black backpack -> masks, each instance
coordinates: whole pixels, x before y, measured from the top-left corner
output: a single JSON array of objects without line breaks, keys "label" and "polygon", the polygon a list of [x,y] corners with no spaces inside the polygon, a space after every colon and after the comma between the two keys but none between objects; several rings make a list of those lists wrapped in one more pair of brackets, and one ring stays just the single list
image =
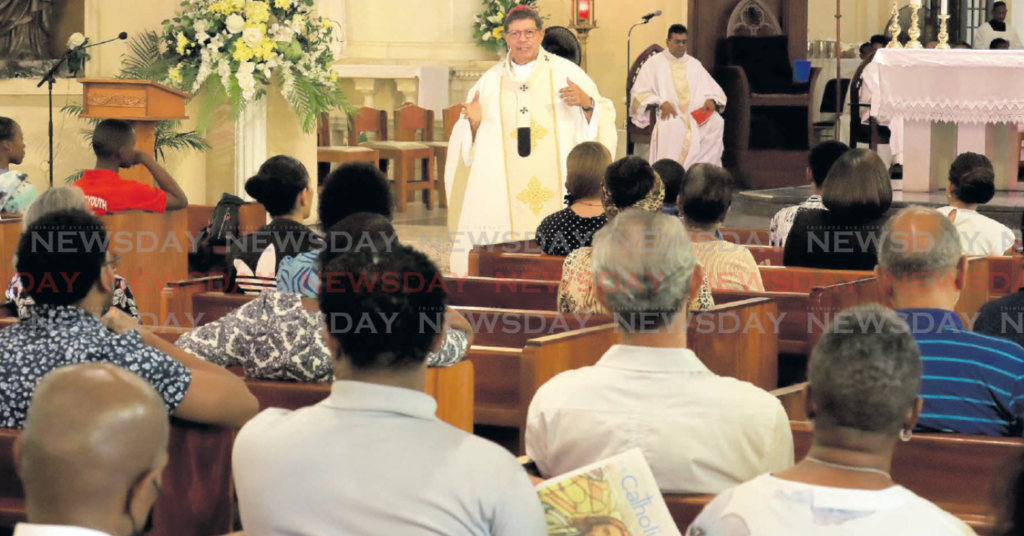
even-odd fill
[{"label": "black backpack", "polygon": [[206,273],[219,261],[214,254],[213,250],[214,246],[223,246],[227,244],[229,237],[238,237],[239,231],[240,207],[245,204],[244,200],[232,194],[224,193],[215,207],[212,215],[207,225],[200,233],[195,242],[195,249],[189,256],[190,271]]}]

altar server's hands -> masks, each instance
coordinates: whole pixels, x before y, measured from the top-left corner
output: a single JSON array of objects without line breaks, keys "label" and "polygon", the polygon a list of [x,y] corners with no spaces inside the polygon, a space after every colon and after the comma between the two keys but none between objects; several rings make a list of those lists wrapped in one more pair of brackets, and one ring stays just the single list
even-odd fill
[{"label": "altar server's hands", "polygon": [[560,96],[567,106],[577,106],[585,108],[592,108],[593,104],[593,99],[589,96],[577,85],[573,83],[571,79],[567,78],[567,86],[559,91]]},{"label": "altar server's hands", "polygon": [[660,120],[666,120],[671,119],[677,117],[679,113],[676,107],[669,101],[665,101],[661,106],[661,111]]}]

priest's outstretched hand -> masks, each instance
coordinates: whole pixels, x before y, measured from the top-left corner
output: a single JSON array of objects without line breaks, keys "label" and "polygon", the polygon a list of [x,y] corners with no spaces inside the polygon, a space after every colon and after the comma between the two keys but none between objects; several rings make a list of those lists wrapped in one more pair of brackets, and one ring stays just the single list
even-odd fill
[{"label": "priest's outstretched hand", "polygon": [[571,79],[567,78],[567,82],[568,86],[559,91],[560,96],[565,103],[569,106],[577,106],[585,108],[592,108],[594,104],[593,99],[589,96],[577,85],[573,83]]},{"label": "priest's outstretched hand", "polygon": [[480,94],[478,90],[471,102],[467,103],[463,103],[464,108],[463,111],[464,116],[470,121],[470,124],[474,134],[482,121],[482,107],[480,101]]},{"label": "priest's outstretched hand", "polygon": [[669,101],[665,101],[661,106],[661,112],[660,119],[665,120],[677,117],[679,113],[676,107]]}]

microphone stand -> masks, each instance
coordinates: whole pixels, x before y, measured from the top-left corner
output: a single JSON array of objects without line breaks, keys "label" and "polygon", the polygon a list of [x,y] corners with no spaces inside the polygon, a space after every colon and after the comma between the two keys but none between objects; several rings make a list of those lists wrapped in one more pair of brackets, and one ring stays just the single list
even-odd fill
[{"label": "microphone stand", "polygon": [[45,83],[48,87],[48,95],[49,103],[48,110],[49,120],[48,125],[49,147],[49,187],[52,188],[54,179],[54,132],[53,109],[53,87],[56,80],[56,74],[66,62],[71,51],[67,51],[59,60],[44,76],[42,80],[37,84],[37,88],[42,86]]},{"label": "microphone stand", "polygon": [[[651,19],[646,19],[635,24],[629,29],[627,37],[627,60],[626,83],[626,114],[624,127],[627,131],[627,141],[628,139],[628,126],[630,119],[629,114],[629,110],[631,103],[630,91],[631,87],[630,78],[630,68],[631,70],[633,60],[631,54],[631,36],[634,29],[639,26],[648,24]],[[628,141],[626,146],[629,146]]]}]

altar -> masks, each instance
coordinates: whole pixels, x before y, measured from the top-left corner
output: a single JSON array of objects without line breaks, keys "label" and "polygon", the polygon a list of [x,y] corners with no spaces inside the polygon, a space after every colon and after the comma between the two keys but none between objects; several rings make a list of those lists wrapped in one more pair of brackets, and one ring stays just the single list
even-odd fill
[{"label": "altar", "polygon": [[973,152],[987,155],[995,165],[997,190],[1017,190],[1020,155],[1020,129],[1024,122],[1024,51],[934,50],[881,49],[874,58],[879,68],[880,95],[872,102],[872,114],[884,122],[900,119],[904,121],[904,153],[903,190],[909,192],[927,192],[946,187],[950,162],[960,153]]}]

